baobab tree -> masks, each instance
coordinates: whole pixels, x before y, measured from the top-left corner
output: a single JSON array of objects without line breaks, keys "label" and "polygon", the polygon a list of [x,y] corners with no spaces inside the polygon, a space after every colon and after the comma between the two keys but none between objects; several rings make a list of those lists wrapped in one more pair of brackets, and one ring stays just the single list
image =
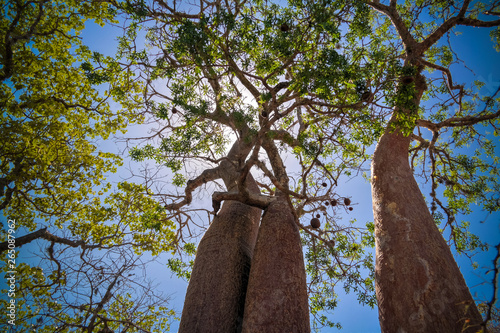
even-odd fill
[{"label": "baobab tree", "polygon": [[[441,330],[445,331],[478,330],[482,320],[448,246],[434,223],[439,209],[447,215],[446,223],[459,250],[478,243],[455,220],[457,200],[463,194],[497,210],[486,187],[476,188],[472,184],[492,186],[491,177],[479,183],[470,174],[486,165],[462,157],[454,158],[446,144],[438,145],[442,130],[455,129],[456,145],[481,137],[471,129],[477,123],[497,121],[495,95],[485,101],[486,108],[475,114],[464,89],[454,83],[448,66],[451,53],[435,44],[456,25],[497,26],[497,21],[484,21],[475,17],[478,10],[495,15],[497,7],[469,9],[470,3],[428,3],[406,4],[353,1],[336,8],[334,3],[304,3],[292,0],[287,7],[261,2],[203,2],[198,5],[157,1],[148,2],[128,2],[121,7],[135,19],[122,40],[119,56],[127,60],[125,65],[135,69],[146,84],[143,113],[160,126],[146,139],[157,140],[131,150],[134,159],[154,158],[172,170],[172,183],[184,189],[177,193],[157,191],[184,234],[194,222],[193,195],[205,186],[209,191],[213,208],[202,209],[211,220],[223,208],[208,229],[207,235],[215,234],[210,247],[201,244],[196,259],[189,290],[228,290],[227,283],[236,284],[227,295],[220,293],[228,304],[238,304],[221,326],[251,331],[264,327],[272,331],[306,331],[303,288],[304,281],[299,234],[307,247],[306,260],[311,279],[310,296],[311,313],[336,306],[328,301],[328,284],[343,279],[359,290],[362,301],[374,304],[370,294],[373,275],[362,279],[356,266],[372,267],[369,258],[362,258],[363,246],[373,243],[369,232],[346,227],[334,216],[341,209],[351,210],[351,200],[336,187],[341,176],[358,170],[368,157],[364,149],[379,138],[373,158],[372,179],[377,250],[377,289],[382,330],[387,331]],[[239,257],[231,261],[208,254],[224,236],[238,237],[240,230],[252,230],[243,241],[237,238],[228,248],[253,249],[255,219],[247,218],[233,234],[229,223],[223,232],[210,232],[239,211],[250,210],[250,205],[263,211],[254,252],[237,250]],[[408,158],[409,151],[417,164],[417,157],[426,152],[432,188],[432,216],[416,183]],[[199,292],[189,292],[184,314],[181,325],[192,321],[205,330],[222,317],[216,308],[202,320],[194,314],[204,304],[188,298],[199,297]],[[433,106],[442,108],[436,113],[419,113],[422,99],[435,95],[448,88],[450,101]],[[425,76],[425,68],[444,73],[441,87],[436,87]],[[236,273],[237,279],[215,279],[208,267]],[[294,283],[300,292],[292,301],[281,288]],[[428,8],[435,25],[422,25],[418,15]],[[439,182],[447,186],[447,205],[435,191]],[[146,30],[147,51],[136,40],[141,28]],[[298,171],[286,169],[285,156],[294,159]],[[418,130],[429,128],[434,138],[426,140]],[[221,192],[206,186],[222,180]],[[277,255],[296,246],[295,256]],[[286,323],[282,316],[289,309],[296,310]],[[231,212],[230,206],[237,201],[244,205]],[[279,273],[288,270],[303,272],[291,276]],[[458,130],[464,126],[469,130],[463,138]],[[458,106],[457,112],[449,111],[451,101]],[[387,16],[376,16],[370,7]],[[274,276],[273,285],[263,278]],[[409,147],[413,139],[418,145]]]},{"label": "baobab tree", "polygon": [[[481,140],[481,132],[476,125],[488,124],[496,131],[500,114],[497,95],[500,90],[477,100],[465,86],[454,81],[451,65],[457,56],[449,44],[438,44],[447,36],[449,41],[456,27],[467,26],[483,28],[500,26],[500,20],[491,18],[499,15],[497,1],[490,4],[464,2],[420,2],[399,4],[395,0],[386,5],[376,0],[367,4],[379,13],[377,31],[379,37],[391,45],[399,59],[398,63],[406,73],[397,79],[391,96],[393,111],[384,133],[379,140],[372,161],[372,188],[376,246],[376,287],[381,327],[384,332],[402,331],[415,332],[478,332],[483,322],[449,247],[437,227],[435,218],[440,216],[439,211],[446,214],[445,227],[450,228],[451,237],[459,251],[464,251],[468,244],[474,246],[474,239],[466,239],[467,232],[455,217],[460,209],[467,210],[467,205],[472,201],[484,204],[489,211],[498,210],[498,205],[493,204],[498,190],[498,166],[494,164],[488,167],[490,175],[482,174],[486,167],[485,162],[478,158],[456,153],[463,145]],[[429,210],[414,176],[418,156],[425,156],[423,168],[432,183],[431,206]],[[422,101],[423,96],[441,97],[441,101],[429,107]],[[443,183],[448,202],[443,202],[438,195],[438,186]],[[478,144],[486,156],[493,152],[487,141]],[[431,74],[432,70],[438,72],[442,77]],[[425,135],[424,130],[430,131],[430,139]]]},{"label": "baobab tree", "polygon": [[[212,220],[198,248],[179,329],[186,332],[229,331],[287,331],[306,332],[310,331],[307,281],[302,246],[307,245],[307,267],[313,276],[309,286],[312,313],[336,307],[330,298],[332,281],[347,281],[359,294],[362,301],[373,305],[373,274],[369,271],[366,279],[360,272],[361,267],[373,268],[370,257],[363,255],[363,247],[373,242],[369,230],[341,222],[334,215],[342,209],[351,210],[350,199],[336,192],[340,176],[358,171],[367,157],[364,148],[373,142],[381,128],[378,120],[366,107],[370,97],[355,84],[367,73],[356,64],[356,58],[345,55],[338,44],[341,38],[369,32],[366,20],[368,8],[361,1],[339,7],[297,2],[286,8],[260,2],[202,2],[198,5],[176,2],[170,5],[162,1],[154,1],[146,5],[143,1],[120,7],[137,20],[126,31],[119,54],[125,65],[140,73],[138,79],[146,83],[143,114],[160,126],[148,137],[141,138],[152,141],[132,148],[131,155],[137,160],[152,158],[171,169],[172,184],[183,188],[179,194],[164,188],[155,191],[179,226],[181,236],[186,237],[193,226],[196,209],[191,207],[195,193],[204,187],[210,191],[209,207],[197,208]],[[352,30],[341,32],[340,25],[349,20]],[[139,42],[144,36],[149,51],[143,50]],[[219,192],[212,189],[220,179],[223,183]],[[294,161],[294,168],[285,161],[286,156]],[[351,122],[371,125],[350,127]],[[318,322],[327,323],[326,318],[318,315]]]}]

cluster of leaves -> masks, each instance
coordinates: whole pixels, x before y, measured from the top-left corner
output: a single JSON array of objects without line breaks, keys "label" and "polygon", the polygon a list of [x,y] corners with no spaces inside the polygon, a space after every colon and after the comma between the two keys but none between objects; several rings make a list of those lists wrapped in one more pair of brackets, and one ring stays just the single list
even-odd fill
[{"label": "cluster of leaves", "polygon": [[[0,209],[3,215],[16,222],[17,249],[38,238],[36,244],[48,250],[39,253],[41,263],[17,264],[18,289],[15,296],[18,328],[27,331],[45,332],[83,330],[122,329],[132,331],[166,331],[172,313],[150,287],[140,284],[128,277],[142,270],[145,264],[139,260],[145,251],[155,255],[176,250],[176,237],[174,227],[165,210],[144,186],[121,182],[113,193],[108,193],[112,186],[105,178],[123,164],[119,155],[98,150],[98,145],[119,131],[124,132],[129,122],[142,120],[134,111],[140,99],[140,83],[132,80],[133,74],[112,58],[92,51],[80,42],[80,34],[89,20],[101,25],[115,21],[117,11],[104,1],[33,1],[17,0],[0,2],[0,104],[3,110],[0,119],[1,156],[0,171]],[[6,241],[6,229],[0,230],[0,241]],[[7,317],[3,316],[0,325],[7,325]],[[117,102],[113,109],[109,106],[112,101]],[[2,298],[2,307],[8,302]]]},{"label": "cluster of leaves", "polygon": [[[128,94],[133,95],[137,86],[130,84],[128,73],[115,67],[109,69],[116,78],[115,86],[103,96],[92,86],[99,74],[90,75],[89,63],[92,55],[88,48],[81,45],[77,35],[84,27],[84,19],[91,19],[101,24],[114,18],[107,4],[93,5],[85,1],[42,1],[38,2],[10,1],[8,5],[2,2],[1,38],[6,41],[2,46],[0,96],[3,111],[0,120],[0,133],[3,144],[1,154],[0,206],[6,215],[32,230],[36,227],[35,218],[49,219],[53,216],[65,217],[78,210],[80,203],[97,194],[95,190],[103,181],[105,173],[115,171],[121,162],[118,156],[98,150],[94,141],[99,138],[105,139],[117,131],[125,128],[132,114],[125,109],[120,112],[109,108],[108,100],[119,86],[127,85]],[[84,70],[76,64],[83,63]]]},{"label": "cluster of leaves", "polygon": [[[375,71],[384,72],[386,62],[381,50],[371,51],[359,42],[371,31],[369,9],[363,2],[354,1],[347,3],[335,1],[309,2],[293,1],[286,7],[262,1],[250,1],[217,6],[208,3],[202,10],[195,5],[183,7],[181,13],[168,6],[149,6],[145,14],[129,26],[120,42],[120,54],[147,79],[146,92],[148,102],[142,105],[153,121],[160,123],[161,131],[154,133],[148,143],[131,149],[131,157],[138,161],[153,159],[172,170],[172,183],[183,186],[189,175],[181,172],[181,166],[196,160],[206,165],[216,165],[227,156],[228,145],[239,139],[255,147],[261,142],[271,138],[280,144],[282,154],[293,154],[302,166],[297,175],[287,174],[297,186],[291,190],[304,195],[295,201],[298,207],[316,202],[318,193],[315,184],[319,178],[335,185],[339,177],[357,173],[369,156],[366,150],[383,133],[383,119],[373,114],[361,96],[367,91],[372,97],[371,82],[378,79]],[[348,290],[357,293],[361,302],[373,306],[374,298],[371,257],[363,249],[374,244],[361,240],[367,231],[363,228],[352,228],[352,234],[339,236],[339,260],[350,262],[355,256],[360,265],[346,263],[342,275],[324,273],[324,267],[309,273],[323,275],[322,279],[311,282],[311,300],[322,295],[324,286],[343,280],[359,285]],[[188,278],[190,264],[179,259],[170,259],[168,265],[179,276]],[[315,312],[330,311],[335,307],[322,303],[314,303]],[[354,22],[347,34],[340,25],[345,21]],[[271,192],[277,190],[268,178],[262,181]],[[167,205],[183,196],[167,194]],[[147,44],[141,48],[138,39],[140,29]],[[325,256],[330,253],[326,244],[319,242]],[[366,90],[361,92],[355,82],[363,82]],[[178,218],[188,219],[187,214],[178,213]],[[311,249],[311,238],[303,238]],[[339,45],[342,39],[347,39],[346,45]],[[305,196],[312,201],[302,201]]]}]

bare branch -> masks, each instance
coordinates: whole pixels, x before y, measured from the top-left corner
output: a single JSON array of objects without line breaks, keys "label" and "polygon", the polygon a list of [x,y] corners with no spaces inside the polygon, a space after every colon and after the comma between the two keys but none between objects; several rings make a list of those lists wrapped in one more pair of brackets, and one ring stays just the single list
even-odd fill
[{"label": "bare branch", "polygon": [[177,210],[186,205],[190,204],[192,200],[192,192],[197,188],[202,185],[207,183],[207,182],[216,180],[221,178],[219,174],[219,167],[204,170],[199,176],[194,179],[188,181],[185,190],[185,195],[184,199],[177,203],[168,204],[164,205],[167,210]]},{"label": "bare branch", "polygon": [[[431,68],[436,69],[442,72],[446,77],[447,86],[452,97],[458,105],[461,105],[462,98],[464,94],[464,86],[462,85],[454,85],[451,73],[449,69],[433,63],[427,61],[421,58],[420,62],[425,65]],[[459,90],[458,101],[453,94],[453,90]]]},{"label": "bare branch", "polygon": [[483,327],[485,331],[488,323],[492,318],[492,310],[497,301],[497,294],[499,283],[499,276],[500,269],[499,271],[500,261],[500,244],[496,245],[497,253],[493,261],[493,269],[494,275],[492,280],[493,290],[493,294],[491,299],[487,304],[488,308],[485,319],[482,324]]},{"label": "bare branch", "polygon": [[275,201],[276,197],[259,194],[255,194],[250,192],[244,193],[237,191],[231,192],[214,192],[211,199],[215,202],[220,202],[226,200],[232,200],[241,202],[251,206],[257,207],[262,209],[266,209],[269,205],[271,203]]},{"label": "bare branch", "polygon": [[290,195],[298,199],[306,199],[306,196],[292,191],[287,188],[284,187],[272,173],[265,165],[262,161],[256,161],[256,164],[264,173],[271,181],[276,187],[277,189],[283,193]]},{"label": "bare branch", "polygon": [[[47,230],[47,227],[21,237],[16,237],[16,248],[27,244],[37,239],[44,239],[53,243],[58,243],[68,245],[72,247],[81,247],[86,249],[97,248],[101,246],[97,245],[88,245],[82,240],[75,241],[65,238],[54,235]],[[8,241],[0,243],[0,253],[5,252],[8,248]]]}]

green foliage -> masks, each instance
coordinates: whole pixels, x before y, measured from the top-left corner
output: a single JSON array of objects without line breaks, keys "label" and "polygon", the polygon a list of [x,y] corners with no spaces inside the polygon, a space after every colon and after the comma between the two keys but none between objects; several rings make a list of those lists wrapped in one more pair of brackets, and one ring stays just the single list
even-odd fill
[{"label": "green foliage", "polygon": [[[111,185],[104,180],[122,164],[121,158],[115,154],[99,150],[97,145],[119,131],[124,132],[129,122],[143,120],[134,110],[140,100],[140,84],[133,81],[133,73],[120,67],[116,60],[90,50],[81,43],[79,35],[89,19],[101,25],[115,21],[116,12],[108,3],[91,1],[0,1],[0,102],[2,109],[0,120],[0,137],[2,141],[0,171],[0,209],[3,215],[16,221],[16,231],[23,235],[45,226],[47,232],[38,245],[48,250],[38,253],[41,260],[39,265],[16,264],[18,291],[15,296],[17,313],[16,323],[18,330],[44,332],[70,332],[88,325],[93,332],[104,328],[107,320],[110,327],[132,331],[164,332],[173,313],[164,307],[165,302],[148,302],[143,299],[158,299],[145,288],[135,288],[126,274],[138,266],[137,259],[144,251],[156,255],[162,252],[174,252],[176,238],[165,210],[145,187],[129,183],[120,183],[115,191],[110,194]],[[0,240],[6,241],[6,231],[1,229]],[[109,101],[117,102],[112,110]],[[111,292],[112,296],[106,296],[106,288]],[[6,323],[3,315],[1,325]]]},{"label": "green foliage", "polygon": [[[262,1],[220,4],[203,8],[186,6],[184,14],[166,9],[144,17],[146,10],[136,16],[120,42],[119,56],[127,60],[129,66],[147,78],[144,95],[149,99],[142,107],[161,128],[153,140],[131,150],[131,157],[138,161],[153,159],[172,169],[174,185],[184,186],[188,176],[179,172],[188,161],[217,164],[227,156],[228,145],[239,139],[253,148],[270,138],[279,145],[280,154],[292,153],[301,168],[298,174],[289,174],[296,191],[308,199],[295,201],[299,212],[314,211],[323,186],[317,180],[324,179],[326,184],[336,184],[339,177],[357,174],[369,156],[367,147],[373,145],[388,127],[388,116],[394,112],[389,128],[414,138],[421,134],[415,129],[423,120],[439,123],[474,116],[481,102],[487,107],[482,114],[486,114],[498,107],[498,101],[466,95],[456,111],[456,95],[450,100],[448,84],[443,80],[425,80],[428,85],[421,102],[417,95],[425,73],[410,56],[414,50],[406,48],[389,18],[371,11],[365,1],[293,1],[287,5]],[[481,241],[467,231],[468,225],[458,222],[454,215],[471,212],[471,204],[477,203],[492,210],[498,210],[493,193],[499,189],[493,180],[498,176],[497,167],[487,176],[486,160],[494,159],[495,144],[485,140],[475,142],[478,137],[476,125],[456,126],[443,136],[444,129],[433,145],[423,138],[412,150],[414,168],[422,168],[422,175],[433,182],[441,178],[446,188],[438,194],[447,203],[433,203],[431,210],[437,223],[452,225],[459,229],[453,236],[460,252],[484,247]],[[303,235],[308,273],[311,280],[311,302],[313,314],[321,325],[338,326],[328,322],[322,312],[334,309],[338,301],[331,285],[340,282],[346,291],[355,291],[362,303],[374,306],[372,258],[365,253],[365,248],[374,245],[373,224],[367,224],[367,230],[346,231],[333,223],[326,229],[341,230],[329,238],[335,246]],[[402,24],[419,43],[456,9],[450,1],[417,2],[403,1],[394,8],[400,13]],[[450,45],[438,44],[428,49],[421,58],[447,68],[456,62],[457,58]],[[167,266],[179,276],[189,278],[189,263],[179,258],[171,258]],[[486,156],[461,156],[458,150],[472,143],[478,144]],[[141,49],[139,32],[145,29],[146,45]],[[470,17],[478,16],[482,5],[475,5]],[[432,183],[433,196],[438,184]],[[429,75],[437,69],[428,67]],[[329,189],[324,197],[332,196]],[[88,72],[95,69],[86,66]]]},{"label": "green foliage", "polygon": [[[71,217],[71,221],[62,225],[60,219],[56,225],[66,230],[61,236],[54,232],[59,237],[63,236],[65,240],[52,242],[45,253],[41,254],[42,259],[39,265],[33,266],[22,263],[16,265],[18,288],[15,296],[17,313],[16,326],[27,330],[33,327],[42,332],[50,332],[62,326],[68,329],[88,325],[94,329],[101,328],[105,321],[116,328],[133,325],[139,331],[146,329],[155,332],[164,332],[175,314],[165,306],[167,301],[142,284],[137,285],[131,277],[140,271],[141,265],[139,261],[141,255],[147,251],[153,256],[168,252],[174,253],[176,249],[175,225],[168,218],[164,209],[143,186],[124,182],[118,185],[117,191],[107,196],[102,204],[100,198],[95,198]],[[92,317],[97,315],[106,319],[93,322]],[[107,289],[110,293],[109,299],[105,295]],[[4,265],[2,270],[7,271],[8,267]],[[42,316],[45,321],[38,319]]]},{"label": "green foliage", "polygon": [[167,266],[172,272],[176,274],[177,277],[182,278],[189,280],[191,275],[191,271],[194,264],[194,260],[193,260],[188,263],[178,258],[170,258],[172,259],[168,259]]},{"label": "green foliage", "polygon": [[[77,37],[87,19],[92,19],[100,24],[113,19],[106,3],[91,6],[85,1],[56,1],[36,3],[21,1],[16,1],[2,4],[0,38],[5,41],[2,52],[0,76],[0,100],[3,107],[0,123],[2,145],[0,170],[2,177],[0,188],[0,207],[9,218],[16,219],[18,226],[25,226],[32,230],[36,227],[35,218],[49,219],[53,216],[64,217],[78,210],[81,203],[94,196],[106,173],[114,171],[121,163],[119,157],[113,154],[99,151],[93,141],[98,138],[105,138],[119,130],[124,130],[127,121],[132,115],[125,110],[121,112],[111,110],[107,103],[108,97],[116,95],[116,90],[128,80],[128,74],[110,66],[106,69],[102,67],[109,61],[97,53],[93,54],[85,47],[81,45]],[[100,94],[93,85],[108,81],[112,72],[115,79],[108,93]],[[134,94],[135,84],[127,84],[127,95]],[[99,62],[100,69],[93,67],[92,62]],[[130,105],[128,100],[124,106]]]},{"label": "green foliage", "polygon": [[493,39],[495,49],[499,52],[500,52],[500,28],[498,27],[497,27],[491,31],[490,34],[492,41]]},{"label": "green foliage", "polygon": [[[335,287],[340,284],[346,293],[355,292],[360,303],[374,308],[376,302],[374,288],[374,267],[372,255],[365,250],[374,246],[374,223],[367,223],[366,229],[360,230],[354,227],[343,228],[343,232],[336,232],[335,230],[342,227],[334,221],[328,221],[324,227],[323,235],[329,239],[320,241],[303,236],[303,242],[309,245],[305,254],[306,262],[306,270],[310,277],[310,296],[311,314],[319,321],[314,325],[341,328],[340,323],[334,323],[320,313],[331,312],[337,307],[339,302]],[[355,221],[351,221],[351,225],[354,226]]]},{"label": "green foliage", "polygon": [[[19,264],[15,271],[24,278],[17,280],[15,296],[11,299],[15,300],[16,308],[16,328],[23,331],[50,332],[73,332],[84,327],[91,327],[92,331],[102,330],[106,326],[115,330],[121,330],[126,329],[131,332],[164,332],[169,329],[171,320],[175,317],[175,313],[160,303],[165,301],[150,290],[145,294],[138,294],[133,278],[134,274],[129,271],[93,273],[90,265],[80,267],[76,264],[72,267],[61,265],[53,271],[48,270],[23,264]],[[75,268],[78,274],[87,276],[91,281],[85,284],[80,282],[78,289],[70,282],[74,281]],[[114,282],[114,287],[108,301],[104,300],[106,292]],[[6,328],[8,317],[3,315],[0,320],[0,325]],[[0,304],[6,307],[8,298],[1,298]],[[149,298],[149,302],[144,302],[141,298]],[[116,274],[120,274],[116,280]],[[119,262],[119,258],[114,259]]]}]

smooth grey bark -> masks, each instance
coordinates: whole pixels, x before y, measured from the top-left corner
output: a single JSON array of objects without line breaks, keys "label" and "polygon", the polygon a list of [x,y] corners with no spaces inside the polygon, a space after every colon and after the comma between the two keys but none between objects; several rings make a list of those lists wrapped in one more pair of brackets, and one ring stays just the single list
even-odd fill
[{"label": "smooth grey bark", "polygon": [[[396,123],[394,114],[388,128],[379,141],[374,154],[372,165],[372,194],[375,225],[376,253],[376,292],[378,303],[380,324],[383,332],[478,332],[482,319],[461,273],[446,242],[437,227],[410,168],[408,152],[411,139],[403,135],[399,130],[391,131],[391,124]],[[425,88],[421,88],[416,99],[417,106]]]},{"label": "smooth grey bark", "polygon": [[288,204],[283,196],[278,196],[278,200],[271,203],[263,215],[251,268],[245,305],[245,312],[243,324],[243,333],[265,332],[270,333],[278,332],[303,333],[310,332],[308,299],[305,269],[299,230],[294,217]]}]

